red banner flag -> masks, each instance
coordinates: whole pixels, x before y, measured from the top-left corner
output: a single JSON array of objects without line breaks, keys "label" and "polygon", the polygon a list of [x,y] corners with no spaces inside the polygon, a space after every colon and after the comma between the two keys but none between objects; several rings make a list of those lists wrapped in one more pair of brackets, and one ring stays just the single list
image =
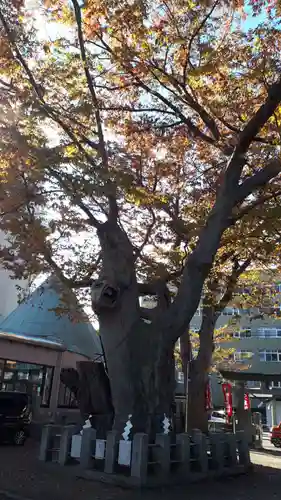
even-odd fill
[{"label": "red banner flag", "polygon": [[250,410],[251,405],[250,404],[250,398],[248,393],[245,393],[244,398],[244,410]]},{"label": "red banner flag", "polygon": [[230,383],[223,383],[222,386],[222,388],[224,396],[224,401],[226,412],[227,418],[228,416],[228,422],[231,417],[232,417],[233,413],[232,393],[232,387]]}]

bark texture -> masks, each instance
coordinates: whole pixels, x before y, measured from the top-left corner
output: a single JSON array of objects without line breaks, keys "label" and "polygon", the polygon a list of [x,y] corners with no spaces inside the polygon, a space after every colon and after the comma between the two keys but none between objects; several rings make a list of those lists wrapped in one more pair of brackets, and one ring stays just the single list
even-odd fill
[{"label": "bark texture", "polygon": [[92,424],[98,432],[99,437],[105,437],[106,432],[111,429],[114,415],[114,412],[112,404],[109,380],[102,363],[88,362],[77,362],[77,370],[72,368],[68,369],[63,369],[61,373],[61,380],[71,391],[75,395],[83,421],[91,415]]},{"label": "bark texture", "polygon": [[165,414],[170,416],[174,393],[175,383],[173,350],[174,346],[173,342],[166,340],[162,331],[157,329],[154,323],[148,323],[142,319],[139,303],[139,291],[136,278],[133,249],[125,233],[119,227],[108,222],[102,226],[98,232],[102,249],[103,259],[103,267],[99,282],[114,284],[118,294],[118,299],[113,308],[105,306],[106,302],[95,294],[92,295],[93,308],[98,314],[100,326],[100,333],[104,349],[108,374],[110,380],[112,399],[115,413],[114,424],[115,429],[122,433],[130,414],[133,427],[132,432],[144,432],[153,433],[163,419]]},{"label": "bark texture", "polygon": [[208,378],[212,362],[213,346],[213,337],[215,325],[217,319],[217,315],[215,309],[211,307],[206,297],[207,304],[203,307],[203,311],[201,327],[199,333],[199,349],[197,358],[192,359],[192,351],[189,330],[181,337],[181,355],[183,368],[185,376],[185,387],[187,383],[186,377],[187,369],[187,363],[189,363],[188,401],[188,430],[199,429],[203,432],[208,432],[208,414],[206,410],[206,387],[208,382]]},{"label": "bark texture", "polygon": [[204,370],[200,364],[196,360],[192,360],[190,368],[189,396],[188,405],[188,430],[199,429],[206,434],[208,431],[208,414],[206,410],[206,401],[205,397],[206,391],[206,387],[208,380],[208,370]]}]

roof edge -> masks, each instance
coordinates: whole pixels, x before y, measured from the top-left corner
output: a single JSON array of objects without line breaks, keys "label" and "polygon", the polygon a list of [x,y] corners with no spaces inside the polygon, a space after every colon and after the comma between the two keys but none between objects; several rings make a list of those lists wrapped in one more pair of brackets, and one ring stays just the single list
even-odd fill
[{"label": "roof edge", "polygon": [[39,346],[43,346],[47,348],[55,350],[65,351],[67,350],[66,346],[65,346],[61,343],[39,338],[26,336],[25,335],[6,332],[4,331],[0,331],[0,339],[2,338],[6,340],[18,342],[23,342],[27,344],[37,345]]}]

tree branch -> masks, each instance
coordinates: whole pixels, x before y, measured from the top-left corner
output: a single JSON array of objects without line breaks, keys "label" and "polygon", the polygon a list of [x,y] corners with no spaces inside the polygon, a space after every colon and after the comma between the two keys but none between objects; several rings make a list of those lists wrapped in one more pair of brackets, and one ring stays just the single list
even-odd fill
[{"label": "tree branch", "polygon": [[[103,132],[102,121],[99,108],[99,104],[90,72],[87,59],[84,41],[82,26],[81,8],[77,0],[71,0],[74,8],[76,21],[78,32],[78,37],[82,63],[83,61],[84,70],[88,86],[92,99],[97,127],[97,131],[99,140],[99,149],[105,171],[108,173],[109,169],[108,160],[108,156]],[[112,191],[108,196],[109,204],[109,220],[116,222],[118,215],[118,207],[116,197],[116,189],[113,189],[113,183],[110,182],[109,190]]]},{"label": "tree branch", "polygon": [[255,137],[265,124],[281,101],[281,78],[268,89],[268,97],[245,127],[239,138],[233,154],[228,163],[223,182],[218,194],[215,204],[210,213],[198,239],[198,243],[186,262],[181,283],[178,289],[178,293],[167,314],[163,314],[161,327],[166,330],[166,339],[176,341],[179,336],[183,334],[196,310],[200,299],[204,282],[212,266],[223,233],[230,224],[232,211],[236,204],[242,202],[252,191],[265,184],[280,172],[280,164],[278,160],[274,160],[265,168],[239,185],[242,171],[246,161],[245,155]]},{"label": "tree branch", "polygon": [[[216,0],[210,10],[200,24],[192,35],[189,42],[188,49],[187,48],[188,59],[187,59],[192,67],[193,69],[194,67],[190,60],[190,55],[192,44],[194,40],[198,35],[212,14],[219,2],[219,0]],[[187,60],[185,65],[183,77],[184,83],[186,80],[187,64]]]},{"label": "tree branch", "polygon": [[149,210],[152,216],[152,221],[150,225],[148,226],[145,237],[142,244],[136,249],[135,254],[135,260],[138,258],[144,248],[147,244],[150,238],[151,234],[156,222],[156,217],[154,212],[152,208],[149,208]]},{"label": "tree branch", "polygon": [[276,177],[281,171],[281,160],[276,158],[269,162],[268,165],[254,175],[247,179],[239,186],[235,200],[236,204],[246,199],[252,192],[268,183],[272,179]]},{"label": "tree branch", "polygon": [[168,86],[164,84],[162,80],[152,71],[151,72],[153,76],[158,82],[162,86],[168,91],[172,93],[176,98],[186,104],[197,113],[210,131],[215,139],[218,140],[220,137],[220,133],[215,121],[211,115],[207,112],[205,108],[188,93],[185,86],[180,82],[172,75],[155,63],[150,64],[158,71],[163,74],[166,79],[175,87],[179,89],[184,92],[184,98],[179,94]]},{"label": "tree branch", "polygon": [[233,269],[231,274],[228,279],[225,292],[218,303],[215,306],[216,319],[218,318],[222,311],[232,299],[238,279],[246,270],[250,266],[252,259],[248,257],[243,264],[237,266],[236,262],[234,262]]},{"label": "tree branch", "polygon": [[97,229],[101,227],[102,223],[98,221],[91,211],[85,204],[82,200],[81,196],[76,192],[73,192],[67,184],[63,179],[60,174],[57,173],[53,168],[49,167],[49,170],[54,178],[58,181],[61,186],[68,196],[70,196],[72,199],[81,210],[87,215],[89,224]]},{"label": "tree branch", "polygon": [[[147,85],[139,78],[135,74],[130,65],[124,66],[124,61],[119,61],[132,77],[140,87],[147,91],[150,95],[154,95],[158,100],[164,104],[171,110],[180,118],[190,131],[195,138],[199,138],[204,141],[210,144],[216,145],[216,141],[211,137],[205,134],[194,124],[192,120],[184,115],[177,106],[176,106],[168,99],[163,95],[157,91],[152,89]],[[111,54],[119,60],[118,56],[117,56],[103,38],[99,38],[103,44],[105,49]]]},{"label": "tree branch", "polygon": [[93,283],[93,279],[91,278],[93,274],[98,268],[98,267],[102,260],[102,257],[101,252],[95,262],[91,265],[89,270],[85,277],[79,280],[77,280],[74,278],[69,280],[69,286],[74,289],[85,288],[91,287],[92,283]]},{"label": "tree branch", "polygon": [[23,68],[34,91],[41,105],[47,116],[56,122],[64,131],[77,146],[80,152],[92,163],[92,159],[85,150],[77,139],[75,135],[71,130],[44,99],[44,93],[41,87],[37,83],[27,63],[19,50],[13,35],[10,30],[1,10],[0,11],[0,20],[3,26],[6,35],[11,46],[13,47],[16,57],[20,63]]},{"label": "tree branch", "polygon": [[255,209],[257,207],[263,204],[268,201],[272,200],[273,199],[277,199],[280,195],[281,197],[281,192],[279,189],[279,191],[271,193],[268,195],[261,196],[255,200],[251,203],[247,205],[240,210],[237,215],[236,215],[232,218],[233,222],[233,225],[236,221],[240,220],[251,211]]},{"label": "tree branch", "polygon": [[251,143],[255,138],[271,116],[272,116],[277,107],[281,101],[281,77],[276,82],[269,87],[268,91],[268,95],[265,101],[254,115],[240,134],[238,143],[235,149],[236,154],[245,154],[247,151]]}]

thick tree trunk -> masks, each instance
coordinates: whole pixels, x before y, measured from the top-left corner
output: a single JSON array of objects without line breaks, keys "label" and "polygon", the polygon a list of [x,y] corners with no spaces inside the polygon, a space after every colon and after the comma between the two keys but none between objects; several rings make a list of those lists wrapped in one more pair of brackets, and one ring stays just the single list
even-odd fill
[{"label": "thick tree trunk", "polygon": [[155,432],[155,421],[164,419],[164,414],[170,415],[174,394],[175,379],[173,353],[174,343],[167,344],[161,331],[157,331],[157,326],[149,324],[141,319],[138,289],[134,264],[134,258],[132,246],[124,232],[118,226],[106,222],[98,232],[102,249],[103,261],[103,268],[99,281],[93,284],[92,299],[93,308],[99,316],[100,332],[105,354],[115,416],[114,421],[114,428],[122,433],[130,415],[133,426],[132,432]]},{"label": "thick tree trunk", "polygon": [[114,415],[109,381],[103,364],[99,362],[84,362],[77,362],[77,370],[79,375],[80,385],[79,396],[78,398],[80,407],[85,415],[91,415],[91,421],[92,425],[97,431],[98,437],[105,438],[107,431],[111,429]]},{"label": "thick tree trunk", "polygon": [[206,386],[208,382],[208,374],[204,368],[200,364],[197,360],[193,360],[190,365],[189,397],[188,404],[188,430],[199,429],[203,432],[208,432],[208,413],[206,410]]},{"label": "thick tree trunk", "polygon": [[252,443],[253,437],[253,430],[252,419],[250,410],[244,410],[245,382],[236,382],[234,389],[234,401],[236,408],[236,417],[237,421],[236,426],[236,430],[243,430],[247,437],[249,443]]},{"label": "thick tree trunk", "polygon": [[215,324],[217,317],[216,313],[213,308],[208,305],[203,310],[202,322],[199,334],[199,351],[196,359],[192,359],[190,336],[188,330],[181,338],[181,354],[184,373],[186,374],[186,365],[189,361],[189,375],[188,398],[188,430],[199,429],[203,432],[208,432],[208,412],[206,409],[206,388],[208,381],[208,377],[212,362],[213,346],[213,336]]},{"label": "thick tree trunk", "polygon": [[114,428],[122,432],[129,416],[132,415],[131,420],[133,427],[132,432],[146,432],[150,434],[161,432],[164,415],[170,416],[172,403],[174,398],[175,380],[175,371],[172,346],[165,349],[161,344],[161,339],[157,331],[150,330],[147,324],[140,322],[128,336],[125,342],[114,355],[106,350],[107,364],[111,386],[111,390],[115,414]]},{"label": "thick tree trunk", "polygon": [[77,401],[83,422],[91,415],[92,426],[97,430],[98,437],[105,438],[107,431],[111,429],[114,415],[110,391],[109,381],[104,369],[103,363],[97,363],[89,361],[77,362],[77,370],[71,368],[62,370],[60,380],[71,390]]}]

